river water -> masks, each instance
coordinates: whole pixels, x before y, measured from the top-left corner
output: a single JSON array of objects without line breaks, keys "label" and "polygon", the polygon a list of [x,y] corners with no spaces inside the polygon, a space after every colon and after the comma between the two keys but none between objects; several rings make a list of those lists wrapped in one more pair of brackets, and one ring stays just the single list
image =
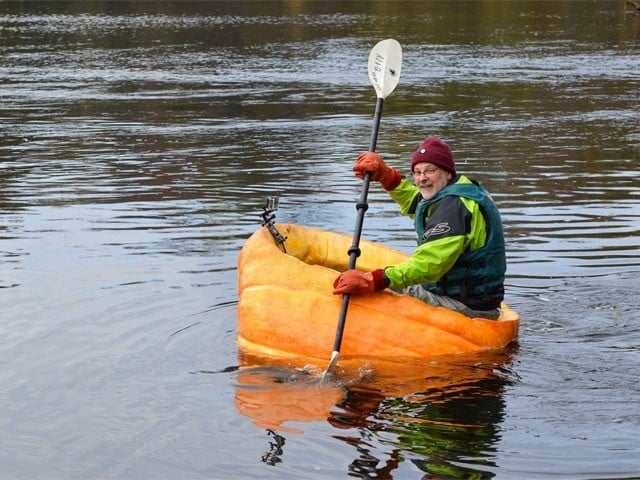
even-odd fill
[{"label": "river water", "polygon": [[[0,412],[0,478],[275,478],[336,479],[516,478],[627,479],[640,477],[640,275],[640,17],[625,11],[624,1],[559,2],[319,2],[0,2]],[[503,351],[459,360],[449,371],[433,365],[416,378],[359,378],[321,384],[305,381],[298,371],[271,365],[241,370],[236,343],[236,260],[243,242],[257,227],[265,196],[281,196],[277,220],[352,234],[360,185],[350,170],[356,155],[367,148],[375,102],[366,67],[369,50],[384,37],[400,41],[404,57],[400,84],[385,103],[377,148],[389,163],[405,171],[411,152],[426,135],[438,134],[451,144],[460,171],[485,183],[502,212],[508,251],[507,302],[523,316],[518,343]],[[384,192],[373,184],[362,236],[410,252],[414,242],[410,221],[400,217]]]}]

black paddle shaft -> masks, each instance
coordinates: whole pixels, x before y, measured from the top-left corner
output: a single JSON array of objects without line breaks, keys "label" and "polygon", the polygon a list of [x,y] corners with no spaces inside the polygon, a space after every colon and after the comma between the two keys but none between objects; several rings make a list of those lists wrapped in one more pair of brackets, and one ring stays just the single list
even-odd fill
[{"label": "black paddle shaft", "polygon": [[[371,174],[370,172],[366,172],[364,177],[360,196],[356,204],[357,213],[356,222],[353,238],[353,242],[348,251],[349,255],[349,260],[348,269],[355,269],[357,259],[361,253],[359,245],[365,213],[368,208],[367,200]],[[334,352],[339,352],[341,346],[347,312],[350,298],[350,294],[346,293],[343,296],[342,302],[333,349]],[[384,99],[378,96],[377,100],[372,130],[369,147],[369,151],[375,151],[380,123]]]}]

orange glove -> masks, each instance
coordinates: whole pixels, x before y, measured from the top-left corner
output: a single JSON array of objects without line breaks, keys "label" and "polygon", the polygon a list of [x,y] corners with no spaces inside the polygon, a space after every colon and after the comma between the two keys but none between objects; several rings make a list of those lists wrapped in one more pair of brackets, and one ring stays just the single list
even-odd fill
[{"label": "orange glove", "polygon": [[376,291],[383,290],[387,286],[383,271],[380,269],[365,273],[357,270],[348,270],[340,274],[333,283],[334,289],[333,294],[337,295],[346,293],[353,294],[359,294],[372,293]]},{"label": "orange glove", "polygon": [[371,172],[371,180],[379,182],[385,190],[392,190],[396,188],[402,180],[402,176],[398,172],[392,168],[388,167],[381,156],[374,152],[365,152],[358,156],[356,163],[353,168],[356,176],[360,178],[364,178],[366,172]]}]

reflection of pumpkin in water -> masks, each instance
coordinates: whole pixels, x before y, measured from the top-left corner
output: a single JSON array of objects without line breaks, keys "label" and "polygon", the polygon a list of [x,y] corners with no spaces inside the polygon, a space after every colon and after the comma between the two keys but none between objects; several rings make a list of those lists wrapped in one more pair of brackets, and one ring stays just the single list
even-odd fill
[{"label": "reflection of pumpkin in water", "polygon": [[[337,428],[342,423],[349,428],[358,425],[358,415],[366,417],[383,403],[387,408],[399,399],[410,404],[438,405],[457,397],[464,398],[475,393],[488,394],[483,389],[484,383],[504,377],[500,373],[510,356],[504,351],[488,351],[474,354],[442,356],[432,360],[420,360],[402,363],[386,362],[375,359],[358,359],[342,358],[335,372],[329,379],[322,381],[321,372],[318,367],[295,368],[288,365],[287,361],[241,354],[235,396],[237,410],[262,428],[285,431],[299,431],[286,423],[301,423],[328,419]],[[356,408],[349,407],[356,397],[358,399]]]},{"label": "reflection of pumpkin in water", "polygon": [[339,403],[344,393],[343,388],[333,383],[317,383],[311,384],[307,373],[266,367],[257,367],[239,371],[237,377],[239,384],[236,389],[235,403],[239,412],[252,420],[259,427],[270,430],[277,430],[289,432],[299,432],[301,430],[285,426],[285,422],[306,422],[325,419],[329,416],[330,407]]},{"label": "reflection of pumpkin in water", "polygon": [[[353,462],[348,467],[350,475],[362,478],[392,479],[392,473],[401,463],[411,461],[414,466],[429,475],[423,478],[491,478],[486,453],[498,440],[498,426],[504,413],[502,389],[512,375],[507,368],[515,346],[505,351],[490,351],[471,354],[438,357],[437,360],[398,363],[349,359],[341,361],[335,375],[322,382],[320,368],[309,370],[291,367],[283,360],[269,359],[241,354],[236,388],[235,403],[238,411],[267,432],[269,451],[262,456],[263,461],[270,464],[279,463],[286,454],[286,437],[302,430],[302,423],[325,420],[338,430],[334,436],[355,449]],[[377,451],[371,441],[386,445]]]}]

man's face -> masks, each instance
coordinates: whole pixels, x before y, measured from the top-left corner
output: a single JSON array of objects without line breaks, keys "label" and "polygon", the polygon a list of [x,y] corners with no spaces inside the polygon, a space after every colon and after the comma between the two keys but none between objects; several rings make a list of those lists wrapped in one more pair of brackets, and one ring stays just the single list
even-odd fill
[{"label": "man's face", "polygon": [[432,198],[449,183],[452,177],[450,172],[430,163],[423,162],[415,165],[412,173],[415,183],[424,199],[428,200]]}]

